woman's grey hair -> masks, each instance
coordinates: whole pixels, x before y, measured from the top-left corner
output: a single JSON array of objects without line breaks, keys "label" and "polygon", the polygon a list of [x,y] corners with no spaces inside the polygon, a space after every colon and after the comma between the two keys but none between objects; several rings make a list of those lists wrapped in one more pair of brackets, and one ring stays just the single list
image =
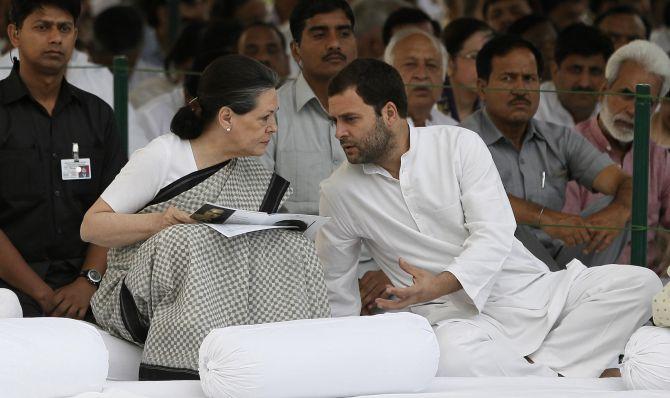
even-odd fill
[{"label": "woman's grey hair", "polygon": [[446,71],[448,58],[447,52],[444,46],[435,36],[421,29],[413,27],[409,27],[397,31],[392,37],[385,49],[384,56],[384,61],[390,65],[394,65],[395,57],[395,48],[398,43],[411,36],[418,35],[426,37],[433,45],[440,55],[442,75],[446,75]]},{"label": "woman's grey hair", "polygon": [[657,45],[645,40],[635,40],[621,47],[612,54],[608,61],[606,66],[605,75],[608,85],[610,87],[619,76],[619,71],[622,64],[626,61],[632,61],[640,65],[647,71],[661,77],[663,81],[662,87],[659,96],[665,96],[670,89],[670,57]]}]

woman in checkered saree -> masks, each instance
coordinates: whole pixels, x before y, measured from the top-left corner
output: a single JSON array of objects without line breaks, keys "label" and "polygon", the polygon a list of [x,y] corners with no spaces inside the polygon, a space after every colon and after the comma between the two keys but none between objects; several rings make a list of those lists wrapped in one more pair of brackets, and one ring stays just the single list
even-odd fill
[{"label": "woman in checkered saree", "polygon": [[261,155],[277,127],[274,115],[277,109],[276,74],[248,57],[229,55],[214,60],[206,69],[198,86],[198,95],[173,118],[170,134],[165,134],[134,154],[121,172],[85,216],[81,231],[84,240],[109,248],[108,269],[91,304],[97,322],[107,331],[144,347],[140,376],[143,380],[197,378],[198,348],[211,329],[235,325],[324,317],[330,314],[323,275],[313,244],[299,232],[281,229],[256,232],[229,238],[191,219],[189,215],[207,202],[248,210],[275,211],[290,193],[286,181],[263,168],[253,157]]}]

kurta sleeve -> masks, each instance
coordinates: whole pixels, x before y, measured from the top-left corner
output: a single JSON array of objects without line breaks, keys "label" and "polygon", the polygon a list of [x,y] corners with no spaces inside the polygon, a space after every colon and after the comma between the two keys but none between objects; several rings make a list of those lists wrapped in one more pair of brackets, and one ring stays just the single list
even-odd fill
[{"label": "kurta sleeve", "polygon": [[513,212],[490,152],[482,140],[474,133],[468,131],[460,134],[456,144],[459,157],[456,161],[458,178],[465,221],[464,225],[469,233],[463,244],[464,250],[445,268],[459,280],[465,292],[480,312],[487,301],[498,274],[512,249],[516,225]]},{"label": "kurta sleeve", "polygon": [[670,156],[666,152],[662,162],[663,166],[663,171],[661,175],[660,204],[660,211],[659,224],[664,228],[670,228]]},{"label": "kurta sleeve", "polygon": [[361,248],[361,239],[348,227],[349,223],[344,219],[347,215],[340,206],[333,204],[338,198],[328,198],[322,189],[319,210],[321,216],[331,217],[330,221],[319,230],[316,237],[316,250],[324,268],[325,279],[328,290],[328,296],[333,317],[348,316],[355,316],[360,314],[361,306],[361,300],[358,286],[357,271],[358,260]]}]

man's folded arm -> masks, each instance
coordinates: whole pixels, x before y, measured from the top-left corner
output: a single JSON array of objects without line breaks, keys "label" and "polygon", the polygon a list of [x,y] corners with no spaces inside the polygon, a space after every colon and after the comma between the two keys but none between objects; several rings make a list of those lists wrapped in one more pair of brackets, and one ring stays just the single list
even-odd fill
[{"label": "man's folded arm", "polygon": [[632,177],[626,174],[616,165],[609,165],[597,174],[593,182],[593,189],[599,192],[607,195],[614,196],[612,203],[608,207],[616,207],[620,210],[629,214],[632,207]]}]

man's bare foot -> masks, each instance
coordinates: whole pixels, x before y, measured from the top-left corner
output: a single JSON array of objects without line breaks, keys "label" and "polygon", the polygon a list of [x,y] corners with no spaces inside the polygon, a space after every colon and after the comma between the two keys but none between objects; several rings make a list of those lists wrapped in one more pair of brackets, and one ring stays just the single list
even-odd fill
[{"label": "man's bare foot", "polygon": [[602,374],[601,373],[600,378],[617,377],[621,377],[621,373],[619,368],[610,368],[605,370],[604,370]]}]

